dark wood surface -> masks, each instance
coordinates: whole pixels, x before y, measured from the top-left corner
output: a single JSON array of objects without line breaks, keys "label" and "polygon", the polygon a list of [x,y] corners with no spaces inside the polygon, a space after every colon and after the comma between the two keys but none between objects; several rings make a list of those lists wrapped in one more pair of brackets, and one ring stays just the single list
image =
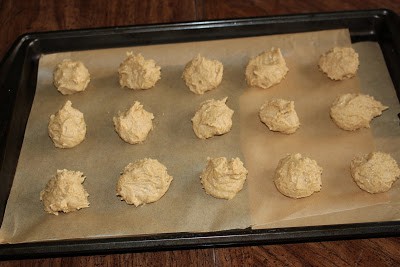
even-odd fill
[{"label": "dark wood surface", "polygon": [[[72,1],[50,0],[0,0],[0,57],[1,59],[17,37],[24,33],[31,32],[142,24],[175,22],[274,15],[285,14],[383,8],[388,8],[400,15],[400,0],[333,0],[329,1],[317,0],[246,0],[242,1],[226,0],[160,0],[128,1],[120,0]],[[278,265],[289,266],[400,266],[400,238],[387,238],[292,244],[202,249],[104,255],[33,259],[0,262],[0,266],[162,266],[274,266]]]}]

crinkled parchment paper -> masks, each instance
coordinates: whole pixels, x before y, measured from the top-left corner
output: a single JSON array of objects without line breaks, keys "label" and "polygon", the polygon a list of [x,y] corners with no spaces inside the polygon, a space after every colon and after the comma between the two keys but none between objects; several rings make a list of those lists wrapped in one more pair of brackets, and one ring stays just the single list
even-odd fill
[{"label": "crinkled parchment paper", "polygon": [[[359,75],[362,81],[361,87],[357,77],[341,82],[331,81],[317,69],[319,55],[337,45],[350,45],[348,30],[328,31],[199,42],[110,49],[45,55],[40,58],[37,88],[12,189],[0,233],[0,240],[5,243],[114,236],[123,236],[172,232],[200,232],[251,227],[256,228],[398,219],[394,209],[400,201],[398,184],[388,193],[372,195],[361,191],[352,180],[349,171],[349,162],[356,154],[369,152],[378,148],[391,153],[399,160],[398,102],[378,46],[372,42],[353,45],[360,54],[361,65]],[[119,200],[115,193],[115,186],[120,173],[128,163],[145,157],[155,158],[165,165],[174,179],[168,192],[159,201],[137,208]],[[279,159],[292,152],[299,152],[316,160],[323,168],[323,191],[305,199],[295,200],[282,196],[273,185],[272,176]],[[63,168],[82,171],[87,177],[84,185],[90,195],[91,207],[73,213],[56,216],[45,213],[38,195],[55,171]],[[369,93],[391,108],[374,121],[372,129],[349,132],[338,129],[329,118],[329,106],[338,94],[361,91]],[[249,171],[248,179],[243,190],[231,201],[216,199],[204,193],[199,180],[200,173],[205,166],[207,157],[241,157]],[[57,111],[67,100],[71,100],[74,107],[84,112],[88,131],[85,142],[72,149],[59,149],[54,147],[47,133],[48,117]],[[244,78],[244,68],[250,58],[273,46],[280,47],[290,70],[283,83],[266,90],[247,87]],[[220,99],[228,95],[227,105],[235,111],[232,130],[228,134],[201,141],[194,135],[190,120],[201,102],[211,98]],[[153,59],[162,67],[162,78],[153,89],[142,91],[133,91],[119,87],[117,69],[126,52],[131,50]],[[184,65],[199,53],[207,57],[220,60],[224,65],[224,78],[219,88],[200,96],[189,92],[181,78]],[[112,118],[120,110],[125,110],[136,100],[141,102],[145,109],[153,113],[155,127],[144,144],[130,145],[122,141],[114,130]],[[274,96],[294,100],[302,127],[292,136],[270,132],[258,119],[258,109],[264,101]],[[64,97],[52,86],[52,73],[56,65],[65,58],[83,61],[88,68],[92,79],[86,92]],[[380,216],[374,217],[374,208]],[[352,215],[360,213],[356,218]]]}]

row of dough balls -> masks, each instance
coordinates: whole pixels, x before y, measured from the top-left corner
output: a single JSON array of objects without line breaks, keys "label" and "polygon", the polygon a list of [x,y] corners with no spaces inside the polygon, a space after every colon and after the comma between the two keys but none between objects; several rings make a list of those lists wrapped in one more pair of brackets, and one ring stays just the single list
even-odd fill
[{"label": "row of dough balls", "polygon": [[[330,112],[330,116],[337,126],[345,130],[353,131],[363,127],[370,128],[370,122],[373,118],[382,114],[388,107],[383,105],[370,96],[361,94],[345,94],[340,96],[333,102]],[[85,138],[86,132],[86,124],[84,118],[83,113],[72,107],[72,103],[68,100],[61,109],[49,117],[48,132],[55,146],[59,148],[71,148],[76,146],[82,142]],[[192,124],[194,132],[198,138],[203,139],[211,138],[216,135],[221,135],[229,132],[232,126],[232,118],[234,111],[226,105],[227,97],[221,100],[208,100],[202,103],[192,119]],[[130,144],[142,143],[147,137],[149,133],[153,128],[152,120],[154,119],[154,115],[143,108],[143,105],[136,101],[129,109],[124,112],[118,112],[117,116],[113,118],[115,130],[124,141]],[[290,134],[294,133],[300,126],[300,122],[294,107],[294,102],[282,99],[273,99],[265,102],[261,107],[259,113],[260,120],[267,125],[270,130]]]},{"label": "row of dough balls", "polygon": [[[55,146],[59,148],[71,148],[76,146],[84,140],[86,135],[86,125],[83,113],[72,107],[72,103],[68,99],[61,109],[54,114],[50,116],[48,127],[48,132]],[[234,112],[226,105],[227,97],[221,100],[216,100],[212,99],[202,103],[200,109],[197,111],[192,119],[194,133],[201,139],[209,138],[215,135],[221,135],[229,132],[232,126],[232,116]],[[153,128],[152,120],[154,119],[154,115],[143,108],[139,102],[135,101],[129,109],[124,112],[119,112],[113,119],[115,130],[124,141],[130,144],[135,144],[142,143],[147,137],[149,133]]]},{"label": "row of dough balls", "polygon": [[[129,164],[124,169],[118,180],[116,188],[117,195],[128,204],[138,206],[159,200],[168,190],[173,178],[167,172],[167,168],[157,160],[145,158]],[[279,192],[288,197],[297,199],[310,196],[315,192],[320,192],[322,185],[322,169],[315,161],[298,153],[288,155],[280,160],[274,174],[274,183]],[[45,212],[57,215],[59,211],[66,213],[89,207],[88,194],[82,184],[85,178],[82,172],[65,170],[58,170],[55,176],[49,180],[45,188],[40,194],[40,199],[43,203]],[[374,152],[361,156],[357,156],[351,161],[350,168],[353,179],[360,188],[370,193],[379,193],[388,191],[400,175],[400,170],[395,160],[388,154],[380,152]],[[234,158],[229,161],[224,157],[208,158],[207,166],[202,172],[200,176],[201,183],[206,193],[216,198],[231,200],[243,188],[248,172],[239,158]]]},{"label": "row of dough balls", "polygon": [[[349,93],[338,96],[333,102],[330,109],[330,117],[339,128],[349,131],[354,131],[363,128],[370,128],[370,123],[373,118],[381,115],[384,110],[389,109],[371,96],[365,94],[355,93]],[[265,102],[261,107],[259,112],[260,120],[267,125],[270,130],[288,134],[294,133],[300,126],[300,122],[295,108],[294,101],[290,101],[282,99],[273,99]]]},{"label": "row of dough balls", "polygon": [[[249,86],[254,86],[266,89],[281,82],[289,70],[279,48],[272,48],[268,51],[265,51],[250,60],[245,70],[246,80]],[[118,69],[120,86],[129,88],[134,90],[151,89],[161,78],[161,67],[152,59],[147,60],[139,53],[128,52],[127,57],[120,65]],[[185,65],[182,77],[188,87],[194,94],[202,94],[218,87],[222,81],[223,75],[223,64],[217,60],[212,60],[198,55]],[[358,54],[350,47],[336,47],[321,55],[319,62],[319,67],[331,80],[341,80],[353,77],[358,69],[359,63]],[[88,70],[81,61],[73,61],[66,59],[56,66],[53,76],[54,84],[62,94],[67,95],[85,90],[90,81],[90,74]]]},{"label": "row of dough balls", "polygon": [[[280,160],[275,171],[274,180],[275,185],[280,192],[284,195],[293,198],[302,198],[310,196],[315,192],[320,192],[322,185],[322,169],[315,160],[305,157],[298,153],[296,154],[291,154]],[[372,194],[385,192],[389,190],[400,175],[400,169],[397,163],[390,154],[379,152],[374,152],[353,158],[350,164],[350,170],[352,178],[361,189]]]},{"label": "row of dough balls", "polygon": [[[59,148],[72,148],[80,144],[85,138],[87,129],[83,113],[77,109],[72,107],[71,101],[67,100],[60,110],[50,116],[48,127],[48,133],[55,146]],[[202,103],[200,108],[196,113],[192,119],[194,132],[199,138],[204,139],[209,138],[215,135],[221,135],[229,132],[232,126],[232,116],[234,112],[225,104],[227,97],[222,100],[209,100]],[[147,137],[149,133],[153,128],[153,123],[154,115],[144,109],[141,103],[136,100],[130,108],[123,112],[119,112],[113,119],[115,130],[124,141],[130,144],[135,144],[142,143]]]},{"label": "row of dough balls", "polygon": [[[167,172],[167,168],[157,160],[153,159],[145,158],[128,164],[124,169],[118,180],[116,188],[117,195],[128,204],[132,204],[138,206],[154,202],[160,199],[167,191],[173,179]],[[64,169],[65,170],[58,170],[55,176],[50,179],[44,189],[40,193],[40,199],[43,203],[45,211],[57,215],[61,211],[67,213],[84,208],[89,207],[88,194],[82,184],[86,178],[81,171],[72,171]],[[207,194],[209,194],[217,198],[228,199],[232,199],[243,187],[248,172],[239,158],[234,158],[229,161],[224,157],[217,158],[208,158],[208,162],[206,167],[200,175],[201,183]]]}]

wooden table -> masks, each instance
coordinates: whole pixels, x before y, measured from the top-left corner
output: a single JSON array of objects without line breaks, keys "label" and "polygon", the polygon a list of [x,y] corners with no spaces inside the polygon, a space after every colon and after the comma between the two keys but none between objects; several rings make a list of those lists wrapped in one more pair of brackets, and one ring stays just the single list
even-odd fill
[{"label": "wooden table", "polygon": [[[301,1],[291,0],[247,0],[243,1],[225,0],[162,0],[127,1],[121,0],[72,1],[50,0],[35,1],[13,0],[0,0],[0,58],[2,58],[13,42],[19,35],[27,32],[60,30],[141,24],[160,23],[260,16],[284,14],[364,9],[387,8],[400,14],[400,0],[374,0],[352,1],[348,0],[340,1],[305,0]],[[310,265],[315,266],[400,266],[400,238],[381,238],[376,239],[353,240],[326,242],[313,242],[298,244],[293,244],[200,249],[88,256],[34,259],[0,262],[0,266],[78,266],[99,265],[116,266],[120,265],[129,266],[170,266],[268,266],[273,265],[296,266]]]}]

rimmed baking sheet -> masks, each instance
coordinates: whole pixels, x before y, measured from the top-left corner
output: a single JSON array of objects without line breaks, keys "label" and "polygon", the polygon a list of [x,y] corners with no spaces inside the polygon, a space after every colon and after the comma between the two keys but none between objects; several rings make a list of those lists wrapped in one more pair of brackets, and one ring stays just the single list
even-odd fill
[{"label": "rimmed baking sheet", "polygon": [[[36,92],[14,181],[1,231],[2,242],[9,243],[82,238],[113,237],[174,232],[206,232],[231,229],[258,228],[397,220],[398,185],[386,194],[371,195],[360,190],[351,179],[349,172],[349,161],[354,155],[378,149],[389,152],[399,161],[399,133],[397,116],[399,104],[378,45],[370,42],[353,44],[360,55],[361,65],[358,77],[340,82],[331,81],[317,69],[317,62],[320,55],[334,46],[351,45],[348,30],[327,31],[198,42],[132,47],[44,55],[40,58]],[[154,157],[166,165],[174,180],[168,193],[158,202],[138,208],[126,205],[115,196],[115,184],[124,166],[130,162],[143,157]],[[280,158],[290,152],[299,152],[317,160],[323,168],[323,190],[309,198],[298,200],[289,199],[279,194],[272,183],[272,173]],[[91,207],[72,214],[53,216],[45,213],[39,200],[39,192],[56,170],[63,168],[82,170],[87,177],[85,186],[90,194]],[[329,105],[339,93],[361,92],[373,95],[391,108],[374,121],[372,129],[365,129],[352,133],[339,130],[329,118]],[[209,156],[241,157],[250,172],[244,189],[231,201],[215,199],[205,194],[199,181],[199,175]],[[68,99],[83,112],[88,126],[87,140],[72,150],[61,150],[54,147],[47,134],[48,118]],[[287,77],[279,85],[267,90],[248,88],[244,80],[244,68],[250,58],[273,46],[281,48],[290,70]],[[211,98],[220,99],[228,95],[228,106],[235,110],[232,132],[207,140],[198,140],[192,131],[190,120],[201,102]],[[162,66],[162,78],[155,88],[138,92],[119,88],[116,70],[126,51],[142,52],[145,57],[154,59]],[[113,130],[112,117],[120,110],[125,109],[136,100],[142,102],[146,109],[155,114],[155,127],[144,144],[132,146],[123,142]],[[200,96],[191,93],[180,78],[184,65],[198,53],[221,61],[224,65],[224,80],[219,88]],[[302,125],[298,132],[289,136],[270,132],[258,119],[257,112],[263,101],[272,97],[280,97],[294,100]],[[56,64],[65,58],[83,61],[91,73],[92,80],[86,92],[70,96],[61,96],[52,85],[52,73]],[[349,210],[361,213],[356,219],[352,214]]]}]

